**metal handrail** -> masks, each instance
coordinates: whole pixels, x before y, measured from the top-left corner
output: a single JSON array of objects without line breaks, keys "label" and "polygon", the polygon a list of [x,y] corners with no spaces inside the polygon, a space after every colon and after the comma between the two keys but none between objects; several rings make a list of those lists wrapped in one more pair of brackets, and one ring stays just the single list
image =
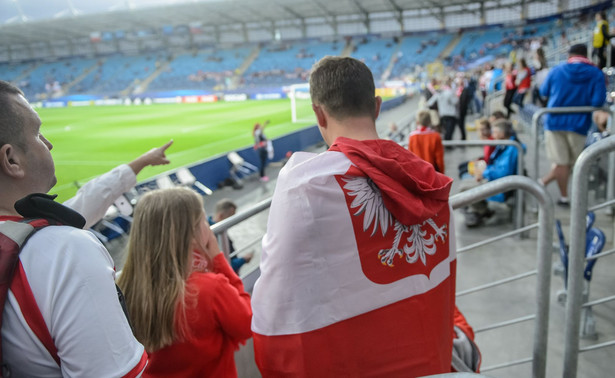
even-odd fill
[{"label": "metal handrail", "polygon": [[500,89],[488,94],[487,95],[484,100],[483,109],[483,114],[486,116],[490,116],[492,108],[491,104],[496,98],[501,97],[505,95],[505,89]]},{"label": "metal handrail", "polygon": [[[523,175],[524,171],[524,163],[523,159],[524,153],[523,145],[517,141],[508,139],[506,140],[487,140],[465,141],[444,141],[442,142],[445,147],[454,147],[461,146],[465,147],[478,146],[488,146],[509,145],[514,146],[517,150],[517,175]],[[515,207],[516,228],[522,228],[524,225],[523,191],[519,190],[517,192],[517,199]]]},{"label": "metal handrail", "polygon": [[461,193],[455,195],[450,198],[450,202],[453,208],[457,209],[493,195],[513,189],[523,189],[535,197],[540,207],[539,216],[537,259],[537,273],[536,300],[537,308],[534,332],[533,360],[532,371],[533,377],[546,377],[546,359],[548,332],[550,289],[550,278],[553,232],[554,226],[554,204],[546,190],[535,181],[527,177],[515,175],[495,180]]},{"label": "metal handrail", "polygon": [[613,115],[609,108],[586,106],[577,106],[575,107],[566,107],[544,108],[538,110],[532,115],[531,134],[532,145],[531,151],[533,154],[533,170],[529,176],[536,180],[539,178],[539,154],[538,121],[545,114],[557,114],[580,113],[590,113],[597,110],[601,110],[606,111]]},{"label": "metal handrail", "polygon": [[595,143],[583,151],[577,160],[573,173],[571,193],[571,218],[570,231],[571,237],[569,249],[568,290],[566,307],[564,363],[564,377],[576,377],[578,365],[579,343],[579,336],[584,279],[583,275],[585,258],[586,232],[585,215],[588,209],[588,192],[589,166],[600,156],[615,151],[615,138],[609,137]]},{"label": "metal handrail", "polygon": [[[249,207],[241,212],[214,224],[210,227],[217,237],[219,245],[226,258],[230,261],[230,257],[228,252],[230,249],[230,244],[228,236],[228,229],[268,209],[271,204],[272,199],[271,197]],[[260,273],[260,269],[258,265],[247,272],[243,273],[240,278],[244,281],[245,289],[250,292],[254,282]]]}]

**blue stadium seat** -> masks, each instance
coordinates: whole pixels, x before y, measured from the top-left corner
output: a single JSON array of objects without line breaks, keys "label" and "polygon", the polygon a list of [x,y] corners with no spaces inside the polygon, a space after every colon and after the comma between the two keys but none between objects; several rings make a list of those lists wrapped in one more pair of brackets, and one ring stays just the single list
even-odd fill
[{"label": "blue stadium seat", "polygon": [[[602,251],[606,239],[603,231],[594,227],[595,215],[593,212],[588,212],[586,219],[586,242],[585,257],[591,257],[597,255]],[[560,259],[564,269],[564,288],[567,288],[568,256],[569,247],[566,243],[563,233],[560,220],[556,220],[556,229],[559,240],[559,247]],[[584,277],[586,281],[591,281],[593,269],[597,260],[598,259],[592,259],[587,262],[584,271]]]}]

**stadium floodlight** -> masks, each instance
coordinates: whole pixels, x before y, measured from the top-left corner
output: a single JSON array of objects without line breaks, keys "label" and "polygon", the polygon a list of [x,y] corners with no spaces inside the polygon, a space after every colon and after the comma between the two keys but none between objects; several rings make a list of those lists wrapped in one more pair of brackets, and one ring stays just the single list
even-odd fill
[{"label": "stadium floodlight", "polygon": [[290,86],[288,95],[291,103],[291,119],[293,123],[302,122],[308,122],[313,121],[315,117],[311,109],[311,100],[308,83],[304,83],[300,84],[294,84]]}]

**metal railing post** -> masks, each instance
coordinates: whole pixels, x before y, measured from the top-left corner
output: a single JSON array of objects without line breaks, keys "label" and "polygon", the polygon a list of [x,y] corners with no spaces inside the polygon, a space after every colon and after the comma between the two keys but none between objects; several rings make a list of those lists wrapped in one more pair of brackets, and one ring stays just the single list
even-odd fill
[{"label": "metal railing post", "polygon": [[538,275],[537,279],[536,296],[537,313],[534,334],[532,377],[546,377],[546,361],[550,297],[551,261],[554,224],[554,204],[546,190],[536,182],[527,177],[519,176],[508,176],[455,195],[450,198],[450,202],[454,209],[469,205],[479,199],[488,197],[506,190],[515,189],[522,189],[527,191],[535,197],[540,206],[539,219],[537,258],[537,269]]},{"label": "metal railing post", "polygon": [[578,364],[580,323],[584,280],[583,272],[585,259],[586,230],[586,215],[588,207],[588,184],[589,172],[588,168],[596,159],[600,155],[615,151],[615,137],[610,137],[595,143],[582,152],[577,161],[576,166],[573,172],[571,194],[571,215],[569,256],[568,279],[568,290],[566,307],[564,363],[564,370],[563,377],[572,378],[576,377]]},{"label": "metal railing post", "polygon": [[[481,140],[479,141],[443,141],[443,145],[455,147],[456,146],[487,146],[510,145],[515,146],[518,152],[517,163],[517,175],[523,175],[524,169],[523,157],[524,153],[523,146],[519,142],[511,140]],[[516,228],[522,228],[524,225],[523,191],[519,190],[517,192],[517,199],[515,207]]]},{"label": "metal railing post", "polygon": [[539,154],[538,121],[542,115],[547,114],[585,113],[590,113],[597,110],[601,110],[609,112],[611,119],[613,115],[611,109],[587,106],[580,106],[578,107],[567,107],[545,108],[537,110],[532,116],[531,135],[531,151],[533,155],[533,169],[529,176],[538,181],[539,177]]}]

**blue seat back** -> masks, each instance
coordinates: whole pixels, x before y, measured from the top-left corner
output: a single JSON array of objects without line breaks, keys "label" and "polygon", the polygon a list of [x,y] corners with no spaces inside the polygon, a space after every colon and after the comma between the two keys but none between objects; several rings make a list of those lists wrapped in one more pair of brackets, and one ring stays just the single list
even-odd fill
[{"label": "blue seat back", "polygon": [[[585,257],[589,257],[594,256],[600,253],[604,247],[606,238],[603,232],[599,229],[592,227],[595,221],[595,215],[592,211],[587,213],[586,220],[587,227]],[[560,220],[556,220],[556,229],[559,241],[559,252],[561,261],[564,268],[564,282],[567,283],[568,261],[568,251],[569,247],[566,243],[563,233]],[[594,259],[587,262],[584,272],[584,277],[587,281],[591,280],[593,268],[597,260]]]},{"label": "blue seat back", "polygon": [[[586,238],[586,257],[591,257],[599,254],[602,250],[605,244],[605,237],[604,233],[600,230],[596,228],[590,228],[587,233]],[[592,271],[597,259],[592,259],[587,262],[584,272],[584,276],[587,281],[590,281],[592,277]]]},{"label": "blue seat back", "polygon": [[568,245],[566,244],[561,225],[561,222],[558,220],[556,220],[556,229],[559,241],[559,252],[561,261],[564,268],[564,283],[567,284],[568,252]]}]

